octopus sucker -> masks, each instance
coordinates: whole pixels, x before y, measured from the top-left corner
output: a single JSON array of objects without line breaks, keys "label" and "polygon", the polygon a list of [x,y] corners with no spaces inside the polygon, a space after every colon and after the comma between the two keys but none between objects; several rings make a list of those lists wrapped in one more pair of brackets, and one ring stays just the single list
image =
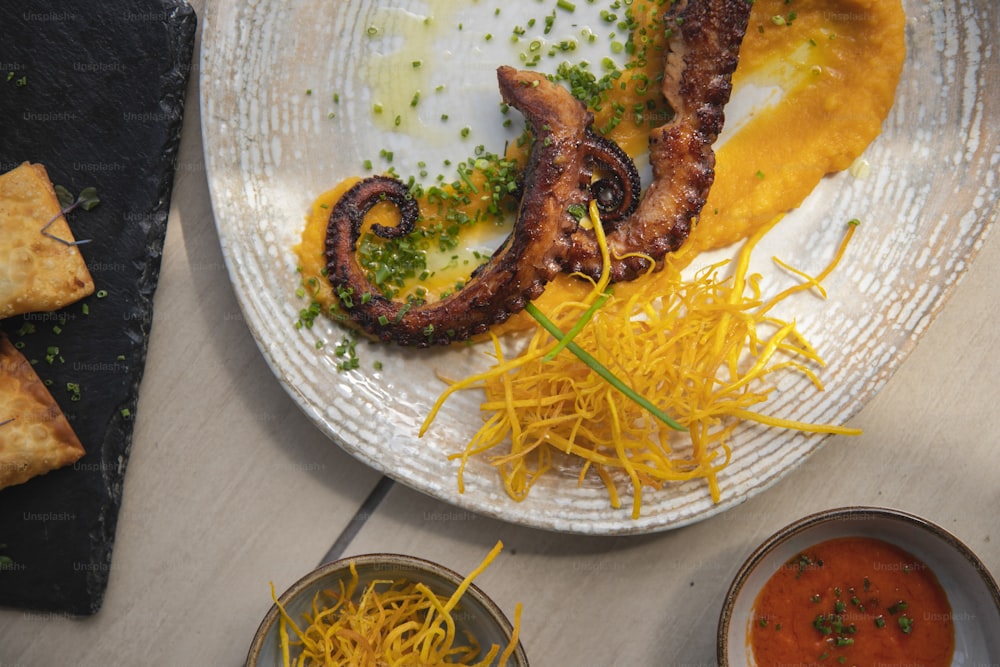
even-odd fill
[{"label": "octopus sucker", "polygon": [[463,288],[437,301],[396,302],[386,297],[368,281],[355,253],[365,215],[377,203],[388,200],[400,210],[400,223],[394,227],[372,226],[372,233],[385,237],[409,234],[420,213],[402,182],[390,177],[371,177],[354,186],[334,205],[328,224],[325,253],[328,277],[351,324],[379,339],[412,346],[444,345],[483,333],[526,307],[558,273],[578,273],[596,278],[605,270],[594,231],[580,225],[580,213],[595,199],[607,234],[612,281],[631,280],[658,266],[667,254],[680,248],[705,202],[714,177],[713,143],[721,131],[739,51],[751,8],[748,0],[676,0],[662,18],[668,35],[661,92],[675,113],[667,123],[650,131],[649,143],[653,180],[642,195],[635,165],[619,146],[593,132],[593,115],[565,89],[539,73],[502,66],[497,71],[500,93],[506,103],[521,112],[534,139],[523,173],[520,202],[511,234],[485,264],[475,270]]},{"label": "octopus sucker", "polygon": [[598,207],[604,228],[609,231],[617,228],[619,222],[625,219],[633,213],[638,205],[640,194],[640,177],[634,163],[625,151],[614,142],[597,134],[591,128],[587,135],[586,152],[598,174],[603,172],[603,177],[589,183],[590,192]]}]

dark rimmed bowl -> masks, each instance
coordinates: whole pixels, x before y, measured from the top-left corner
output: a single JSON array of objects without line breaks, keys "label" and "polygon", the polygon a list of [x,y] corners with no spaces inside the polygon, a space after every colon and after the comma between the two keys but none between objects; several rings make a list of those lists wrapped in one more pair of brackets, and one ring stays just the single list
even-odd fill
[{"label": "dark rimmed bowl", "polygon": [[[359,593],[370,581],[406,579],[424,584],[438,595],[449,597],[464,580],[463,576],[434,562],[411,556],[395,554],[366,554],[343,559],[323,565],[299,579],[277,599],[293,619],[301,619],[304,612],[308,611],[317,592],[328,588],[337,589],[339,581],[350,581],[350,563],[354,561],[357,572]],[[501,650],[507,646],[513,630],[511,623],[496,604],[473,582],[464,593],[454,615],[459,631],[469,631],[486,650],[493,644],[499,645]],[[266,667],[282,665],[278,626],[279,612],[276,605],[272,605],[255,634],[245,664],[249,667]],[[509,663],[513,667],[527,667],[528,662],[520,642]]]},{"label": "dark rimmed bowl", "polygon": [[781,566],[809,547],[830,539],[853,536],[877,538],[896,545],[918,558],[932,569],[948,595],[954,620],[956,664],[985,665],[1000,663],[1000,591],[996,581],[978,557],[956,537],[946,530],[920,517],[893,509],[861,506],[832,509],[805,517],[781,529],[754,550],[739,570],[727,593],[720,617],[717,640],[717,656],[720,667],[741,667],[754,665],[747,641],[754,603],[761,588]]}]

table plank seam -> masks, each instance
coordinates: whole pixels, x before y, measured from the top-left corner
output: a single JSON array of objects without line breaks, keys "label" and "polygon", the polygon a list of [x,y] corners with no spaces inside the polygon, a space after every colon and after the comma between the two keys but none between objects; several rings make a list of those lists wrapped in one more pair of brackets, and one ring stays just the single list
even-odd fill
[{"label": "table plank seam", "polygon": [[383,475],[362,503],[359,508],[320,561],[319,565],[334,561],[342,557],[348,547],[394,485],[394,480]]}]

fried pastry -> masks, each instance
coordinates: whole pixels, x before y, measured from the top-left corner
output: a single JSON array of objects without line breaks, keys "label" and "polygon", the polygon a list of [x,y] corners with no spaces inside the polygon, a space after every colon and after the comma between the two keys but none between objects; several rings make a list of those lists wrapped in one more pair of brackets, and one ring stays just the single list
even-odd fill
[{"label": "fried pastry", "polygon": [[44,165],[25,162],[16,168],[0,176],[0,319],[24,313],[56,310],[94,293],[94,283],[67,222],[61,214],[62,209]]},{"label": "fried pastry", "polygon": [[31,478],[74,463],[84,455],[85,450],[65,416],[29,362],[14,346],[6,336],[0,334],[0,489],[25,482]]}]

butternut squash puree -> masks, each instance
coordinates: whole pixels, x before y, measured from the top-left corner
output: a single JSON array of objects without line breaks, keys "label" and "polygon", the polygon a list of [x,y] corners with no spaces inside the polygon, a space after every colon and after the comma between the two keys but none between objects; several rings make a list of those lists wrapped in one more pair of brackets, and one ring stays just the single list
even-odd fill
[{"label": "butternut squash puree", "polygon": [[873,538],[847,537],[819,543],[781,567],[762,588],[756,600],[748,632],[748,643],[758,666],[783,664],[908,665],[950,666],[955,643],[952,611],[947,596],[930,567],[897,546]]},{"label": "butternut squash puree", "polygon": [[659,17],[663,12],[665,0],[635,0],[632,5],[635,25],[632,37],[635,48],[635,53],[619,79],[609,102],[598,109],[591,109],[594,114],[594,128],[617,143],[625,152],[634,157],[648,153],[649,129],[663,124],[671,118],[672,112],[659,92],[663,73],[662,52],[665,46],[665,30]]},{"label": "butternut squash puree", "polygon": [[[773,89],[781,99],[752,116],[732,134],[725,132],[717,152],[716,179],[690,243],[695,251],[721,247],[743,239],[777,214],[796,208],[827,174],[846,169],[881,131],[881,125],[891,107],[905,55],[903,11],[899,0],[756,0],[734,77],[734,100],[750,92]],[[771,17],[786,17],[794,10],[794,18],[778,26]]]},{"label": "butternut squash puree", "polygon": [[330,211],[343,194],[361,179],[350,178],[343,181],[332,189],[321,194],[313,203],[299,244],[293,248],[299,260],[299,268],[302,278],[303,289],[308,297],[320,306],[324,314],[332,315],[336,304],[336,299],[330,282],[325,279],[325,241]]}]

